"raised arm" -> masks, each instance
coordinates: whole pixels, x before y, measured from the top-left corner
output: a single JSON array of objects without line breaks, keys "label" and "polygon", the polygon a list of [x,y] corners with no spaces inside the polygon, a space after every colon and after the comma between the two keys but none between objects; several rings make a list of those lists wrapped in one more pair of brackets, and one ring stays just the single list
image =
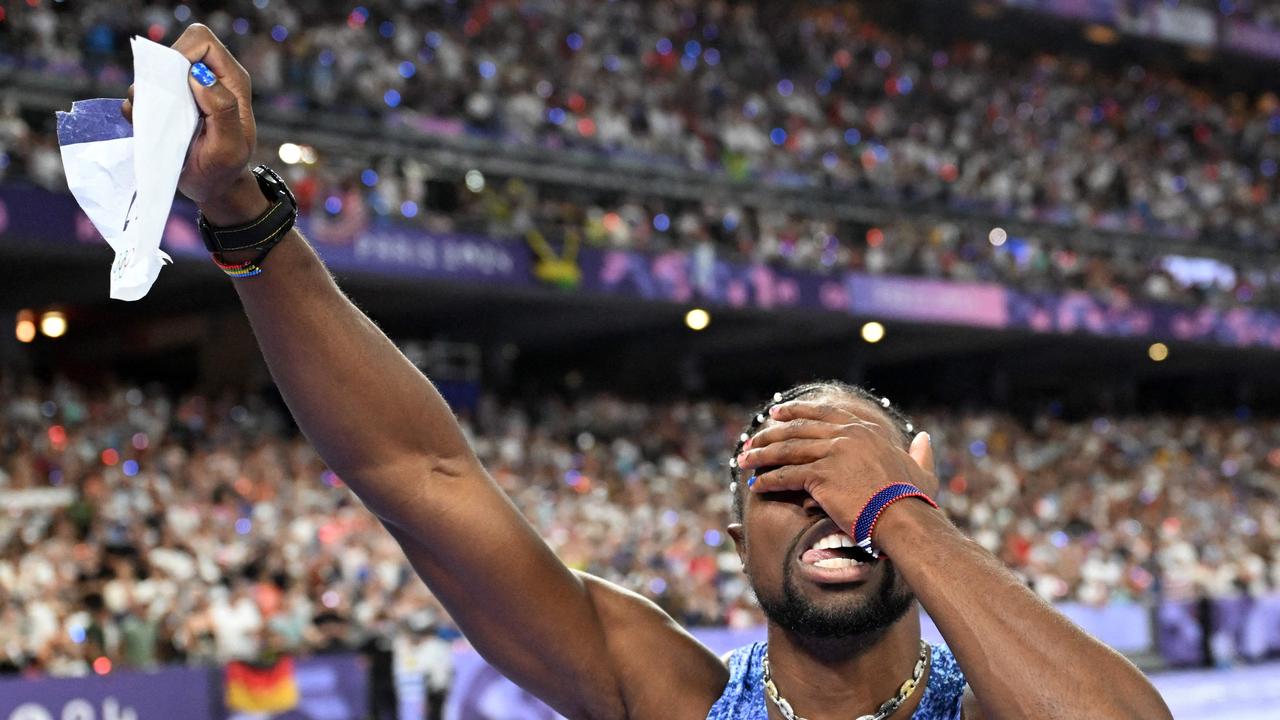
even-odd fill
[{"label": "raised arm", "polygon": [[887,510],[876,532],[876,541],[893,561],[937,625],[965,673],[986,718],[1080,718],[1153,720],[1173,718],[1155,689],[1132,663],[1082,630],[1031,591],[993,555],[958,530],[942,513],[922,503],[899,503]]},{"label": "raised arm", "polygon": [[[569,717],[610,718],[647,715],[663,690],[709,706],[726,677],[722,664],[650,602],[596,579],[574,574],[561,563],[482,468],[441,396],[375,325],[345,297],[302,236],[293,229],[262,264],[262,275],[234,283],[273,377],[298,424],[319,453],[399,541],[413,565],[478,650],[500,670]],[[173,46],[193,62],[204,62],[218,78],[213,86],[192,85],[206,125],[194,146],[180,186],[215,226],[238,226],[259,217],[269,206],[246,167],[256,140],[248,75],[207,27],[192,25]],[[639,670],[651,660],[660,647],[664,663]]]}]

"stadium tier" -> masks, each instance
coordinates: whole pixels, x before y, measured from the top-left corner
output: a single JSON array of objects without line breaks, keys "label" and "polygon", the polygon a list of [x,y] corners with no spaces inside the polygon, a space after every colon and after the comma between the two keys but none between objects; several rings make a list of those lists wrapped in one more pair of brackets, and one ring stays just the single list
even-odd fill
[{"label": "stadium tier", "polygon": [[[315,642],[310,620],[325,609],[337,610],[366,626],[438,611],[385,532],[296,433],[283,410],[262,396],[172,395],[133,386],[88,389],[63,379],[50,385],[6,375],[4,503],[31,511],[8,521],[0,585],[24,621],[7,623],[9,663],[82,674],[98,652],[144,668],[167,658],[220,661],[255,656],[264,626],[292,649]],[[944,505],[958,524],[1017,571],[1046,600],[1088,604],[1188,602],[1202,596],[1264,595],[1280,585],[1280,513],[1264,494],[1280,470],[1280,425],[1270,422],[1163,417],[1097,418],[1074,422],[1043,416],[1028,424],[994,412],[962,414],[937,411],[912,418],[934,438]],[[471,443],[494,477],[569,566],[599,575],[649,597],[690,626],[752,627],[761,621],[723,526],[730,507],[728,458],[749,408],[715,401],[649,403],[596,395],[576,401],[530,398],[510,404],[486,396],[462,416]],[[74,645],[66,640],[93,623],[111,624],[111,647]],[[153,624],[139,640],[117,630],[141,620]],[[1247,652],[1257,658],[1280,642],[1272,637]],[[234,612],[246,615],[242,623],[216,620]]]},{"label": "stadium tier", "polygon": [[531,234],[621,249],[683,249],[826,272],[850,270],[994,281],[1029,289],[1073,289],[1195,304],[1273,304],[1276,263],[1260,251],[1273,248],[1280,104],[1264,85],[1233,92],[1179,78],[1178,68],[1093,62],[1066,49],[1053,55],[997,41],[923,39],[866,18],[875,8],[821,5],[781,11],[747,5],[670,14],[628,3],[551,4],[544,7],[429,5],[412,14],[376,4],[341,10],[329,4],[277,3],[258,8],[185,5],[128,23],[92,12],[64,12],[55,4],[16,9],[1,31],[11,39],[8,76],[16,90],[5,108],[8,175],[57,189],[63,182],[46,115],[30,119],[75,93],[120,88],[128,73],[126,34],[136,25],[162,41],[197,14],[225,37],[252,73],[263,116],[263,158],[290,163],[302,206],[340,228],[388,217],[430,228],[524,237]]}]

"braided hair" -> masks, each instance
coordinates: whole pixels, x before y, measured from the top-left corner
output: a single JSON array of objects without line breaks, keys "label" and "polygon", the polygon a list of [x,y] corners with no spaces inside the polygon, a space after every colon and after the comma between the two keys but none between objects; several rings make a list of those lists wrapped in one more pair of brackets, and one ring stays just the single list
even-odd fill
[{"label": "braided hair", "polygon": [[887,397],[880,396],[869,390],[837,380],[822,380],[798,385],[784,391],[774,393],[771,399],[753,414],[751,419],[740,434],[729,462],[731,480],[730,491],[733,495],[732,522],[742,522],[745,493],[736,458],[741,452],[746,441],[759,431],[768,418],[772,407],[787,402],[803,398],[826,394],[841,395],[865,402],[876,407],[890,419],[898,441],[906,448],[914,437],[915,427],[908,417],[893,406]]}]

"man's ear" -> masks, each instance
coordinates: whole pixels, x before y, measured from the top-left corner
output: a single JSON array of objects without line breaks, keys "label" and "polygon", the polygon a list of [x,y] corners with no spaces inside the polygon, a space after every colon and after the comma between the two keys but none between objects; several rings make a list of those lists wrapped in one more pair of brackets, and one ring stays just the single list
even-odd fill
[{"label": "man's ear", "polygon": [[740,560],[745,567],[746,561],[745,556],[746,544],[743,526],[741,523],[732,523],[727,527],[727,531],[734,541],[736,550]]}]

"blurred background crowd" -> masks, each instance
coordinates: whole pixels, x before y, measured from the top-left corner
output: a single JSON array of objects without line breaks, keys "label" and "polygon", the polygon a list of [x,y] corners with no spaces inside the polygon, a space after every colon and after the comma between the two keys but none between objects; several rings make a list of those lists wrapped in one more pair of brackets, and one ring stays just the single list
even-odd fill
[{"label": "blurred background crowd", "polygon": [[[1264,251],[1276,249],[1280,101],[1271,89],[1189,79],[1177,71],[958,37],[925,37],[866,18],[859,4],[687,2],[372,2],[353,7],[302,0],[239,2],[73,7],[69,2],[15,8],[0,26],[0,64],[16,77],[120,90],[130,74],[129,36],[135,32],[168,44],[190,20],[206,22],[226,41],[252,75],[260,113],[348,123],[368,136],[490,142],[487,147],[580,154],[611,166],[665,168],[733,186],[808,189],[863,206],[914,210],[871,222],[840,215],[839,206],[801,211],[766,202],[746,205],[732,198],[617,190],[480,173],[448,178],[414,154],[272,143],[259,148],[263,160],[285,162],[305,211],[328,223],[404,222],[519,239],[531,234],[622,249],[681,250],[822,272],[849,270],[999,282],[1032,290],[1079,289],[1111,297],[1229,306],[1280,302],[1280,265]],[[11,97],[0,111],[0,148],[4,173],[55,189],[64,185],[47,111],[37,117]],[[1213,11],[1264,23],[1273,14],[1266,3],[1225,2]],[[1097,232],[1092,243],[1079,243],[1073,230]]]},{"label": "blurred background crowd", "polygon": [[[185,394],[118,384],[91,389],[63,379],[47,384],[9,372],[0,382],[0,491],[7,510],[0,522],[0,668],[84,675],[101,655],[129,667],[260,658],[273,653],[347,650],[395,632],[450,632],[449,618],[412,572],[390,537],[295,432],[278,404],[261,396]],[[1196,417],[1099,417],[1083,420],[935,410],[916,414],[913,421],[935,440],[943,506],[960,526],[1006,562],[1046,600],[1095,604],[1260,595],[1280,589],[1280,508],[1264,499],[1280,473],[1280,423]],[[750,627],[763,622],[726,531],[729,507],[727,459],[750,408],[716,401],[633,402],[602,395],[571,399],[546,397],[507,402],[488,396],[462,418],[470,440],[494,477],[568,566],[604,577],[651,598],[688,626]]]},{"label": "blurred background crowd", "polygon": [[[753,2],[749,0],[241,0],[188,2],[29,0],[0,7],[0,262],[19,270],[0,283],[0,312],[18,321],[0,337],[0,674],[80,676],[180,664],[205,666],[358,651],[374,660],[373,697],[388,697],[387,643],[428,671],[437,707],[452,675],[482,677],[446,612],[410,570],[396,544],[300,436],[270,385],[233,292],[198,253],[180,253],[144,301],[107,303],[104,250],[89,226],[29,201],[67,191],[53,113],[80,98],[123,96],[131,76],[131,35],[169,45],[192,21],[211,25],[253,76],[260,160],[283,173],[298,198],[306,233],[353,299],[442,387],[487,469],[563,561],[651,598],[685,626],[758,632],[763,621],[729,537],[728,455],[758,399],[795,381],[827,376],[884,389],[934,441],[944,510],[1042,596],[1147,669],[1273,659],[1280,651],[1280,402],[1272,376],[1280,319],[1280,303],[1280,99],[1272,82],[1280,51],[1280,4],[1251,0],[949,0]],[[1178,717],[1246,717],[1217,699],[1280,698],[1280,687],[1219,673],[1249,691],[1186,689],[1215,707]],[[650,292],[683,257],[732,279]],[[425,266],[422,257],[507,249],[505,268]],[[758,275],[818,290],[788,305],[742,278]],[[599,258],[636,275],[593,287]],[[450,717],[523,717],[507,697],[488,716],[470,706]],[[478,707],[492,685],[459,680],[457,696]],[[168,240],[199,244],[186,220],[170,225]],[[545,276],[551,259],[582,284]]]}]

